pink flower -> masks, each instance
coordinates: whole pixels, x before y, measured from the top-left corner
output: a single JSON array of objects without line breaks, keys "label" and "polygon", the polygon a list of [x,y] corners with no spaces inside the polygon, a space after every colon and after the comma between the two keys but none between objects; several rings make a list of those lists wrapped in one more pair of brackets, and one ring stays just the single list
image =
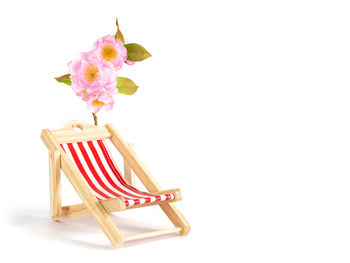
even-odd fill
[{"label": "pink flower", "polygon": [[94,52],[90,51],[91,52],[81,53],[81,58],[77,60],[68,63],[68,71],[71,75],[72,87],[73,91],[79,95],[87,93],[90,94],[97,94],[105,90],[111,92],[115,92],[116,88],[116,84],[117,78],[116,72],[111,64],[107,62],[99,60]]},{"label": "pink flower", "polygon": [[123,44],[123,43],[120,39],[116,39],[113,35],[107,35],[97,40],[94,44],[94,49],[99,55],[100,59],[108,62],[112,63],[116,71],[121,69],[124,62],[126,61],[127,57],[127,51]]},{"label": "pink flower", "polygon": [[116,72],[112,64],[106,61],[99,59],[98,54],[94,51],[81,53],[81,58],[68,63],[68,70],[71,80],[71,84],[73,91],[85,101],[88,105],[89,109],[96,113],[103,107],[107,110],[112,109],[114,102],[113,95],[119,92],[116,87],[117,77]]},{"label": "pink flower", "polygon": [[101,93],[94,95],[96,94],[92,94],[84,97],[83,100],[87,102],[88,106],[88,107],[93,113],[97,113],[98,112],[103,108],[107,111],[112,109],[115,102],[112,94],[110,94],[106,92],[101,92]]}]

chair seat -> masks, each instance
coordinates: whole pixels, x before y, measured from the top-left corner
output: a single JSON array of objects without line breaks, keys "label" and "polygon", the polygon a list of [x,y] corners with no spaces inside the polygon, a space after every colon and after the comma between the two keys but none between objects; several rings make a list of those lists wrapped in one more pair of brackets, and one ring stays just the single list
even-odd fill
[{"label": "chair seat", "polygon": [[125,203],[126,207],[140,204],[160,201],[171,200],[175,198],[174,193],[157,195],[139,190],[128,183],[114,161],[104,140],[96,140],[94,141],[77,142],[71,143],[61,144],[61,146],[68,156],[72,161],[94,193],[98,200],[102,200],[119,197],[125,198]]}]

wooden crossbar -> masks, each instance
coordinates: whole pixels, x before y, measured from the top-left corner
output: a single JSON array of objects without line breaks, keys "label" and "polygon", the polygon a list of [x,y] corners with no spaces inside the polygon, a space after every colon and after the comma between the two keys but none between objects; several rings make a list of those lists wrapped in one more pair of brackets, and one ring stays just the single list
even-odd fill
[{"label": "wooden crossbar", "polygon": [[180,227],[174,227],[176,228],[172,228],[155,231],[143,233],[130,235],[124,236],[124,241],[129,241],[141,239],[146,238],[163,235],[173,233],[177,233],[182,231],[182,228]]},{"label": "wooden crossbar", "polygon": [[59,144],[69,143],[76,142],[87,141],[101,139],[107,139],[112,137],[111,133],[104,127],[98,127],[94,128],[88,128],[85,130],[79,131],[79,130],[63,128],[63,129],[52,131],[53,137],[54,135],[56,139]]}]

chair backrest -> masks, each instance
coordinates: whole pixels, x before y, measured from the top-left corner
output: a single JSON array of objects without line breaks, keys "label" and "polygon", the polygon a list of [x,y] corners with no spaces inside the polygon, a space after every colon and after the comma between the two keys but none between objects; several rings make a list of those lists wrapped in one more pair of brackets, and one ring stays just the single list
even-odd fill
[{"label": "chair backrest", "polygon": [[88,123],[83,122],[79,121],[71,121],[65,125],[63,129],[52,130],[51,132],[59,144],[88,141],[108,139],[112,137],[112,135],[106,127],[102,126],[95,126]]},{"label": "chair backrest", "polygon": [[[68,143],[82,142],[98,140],[110,139],[115,148],[119,151],[124,160],[141,181],[149,192],[158,192],[162,190],[160,186],[138,158],[135,153],[131,150],[127,143],[111,123],[104,126],[96,126],[80,121],[71,121],[63,129],[54,130],[44,129],[41,134],[41,138],[49,151],[59,151],[61,155],[61,166],[64,172],[71,173],[75,175],[70,179],[78,181],[77,184],[82,182],[76,178],[80,177],[79,172],[60,145]],[[91,189],[85,189],[86,191]]]}]

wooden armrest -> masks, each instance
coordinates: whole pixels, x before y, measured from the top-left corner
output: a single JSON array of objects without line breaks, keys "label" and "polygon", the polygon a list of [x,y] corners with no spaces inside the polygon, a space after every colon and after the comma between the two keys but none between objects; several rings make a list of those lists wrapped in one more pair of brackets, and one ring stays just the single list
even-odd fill
[{"label": "wooden armrest", "polygon": [[108,213],[114,212],[121,211],[126,209],[125,200],[123,197],[119,197],[117,198],[113,198],[104,200],[100,200],[100,202],[105,209]]},{"label": "wooden armrest", "polygon": [[[125,203],[125,199],[123,197],[119,197],[117,198],[113,198],[104,200],[100,200],[100,202],[105,209],[108,213],[120,211],[127,209],[140,207],[154,205],[158,203],[158,202],[151,203],[147,203],[136,205],[130,207],[126,207]],[[166,201],[159,201],[162,202],[172,202],[181,201],[182,197],[180,189],[176,188],[177,189],[172,189],[151,193],[154,194],[158,195],[167,194],[172,194],[174,195],[174,199]]]},{"label": "wooden armrest", "polygon": [[165,194],[174,194],[174,199],[172,200],[177,201],[181,201],[182,199],[182,197],[181,192],[179,188],[177,188],[173,189],[165,190],[157,192],[153,192],[152,194],[160,195]]}]

